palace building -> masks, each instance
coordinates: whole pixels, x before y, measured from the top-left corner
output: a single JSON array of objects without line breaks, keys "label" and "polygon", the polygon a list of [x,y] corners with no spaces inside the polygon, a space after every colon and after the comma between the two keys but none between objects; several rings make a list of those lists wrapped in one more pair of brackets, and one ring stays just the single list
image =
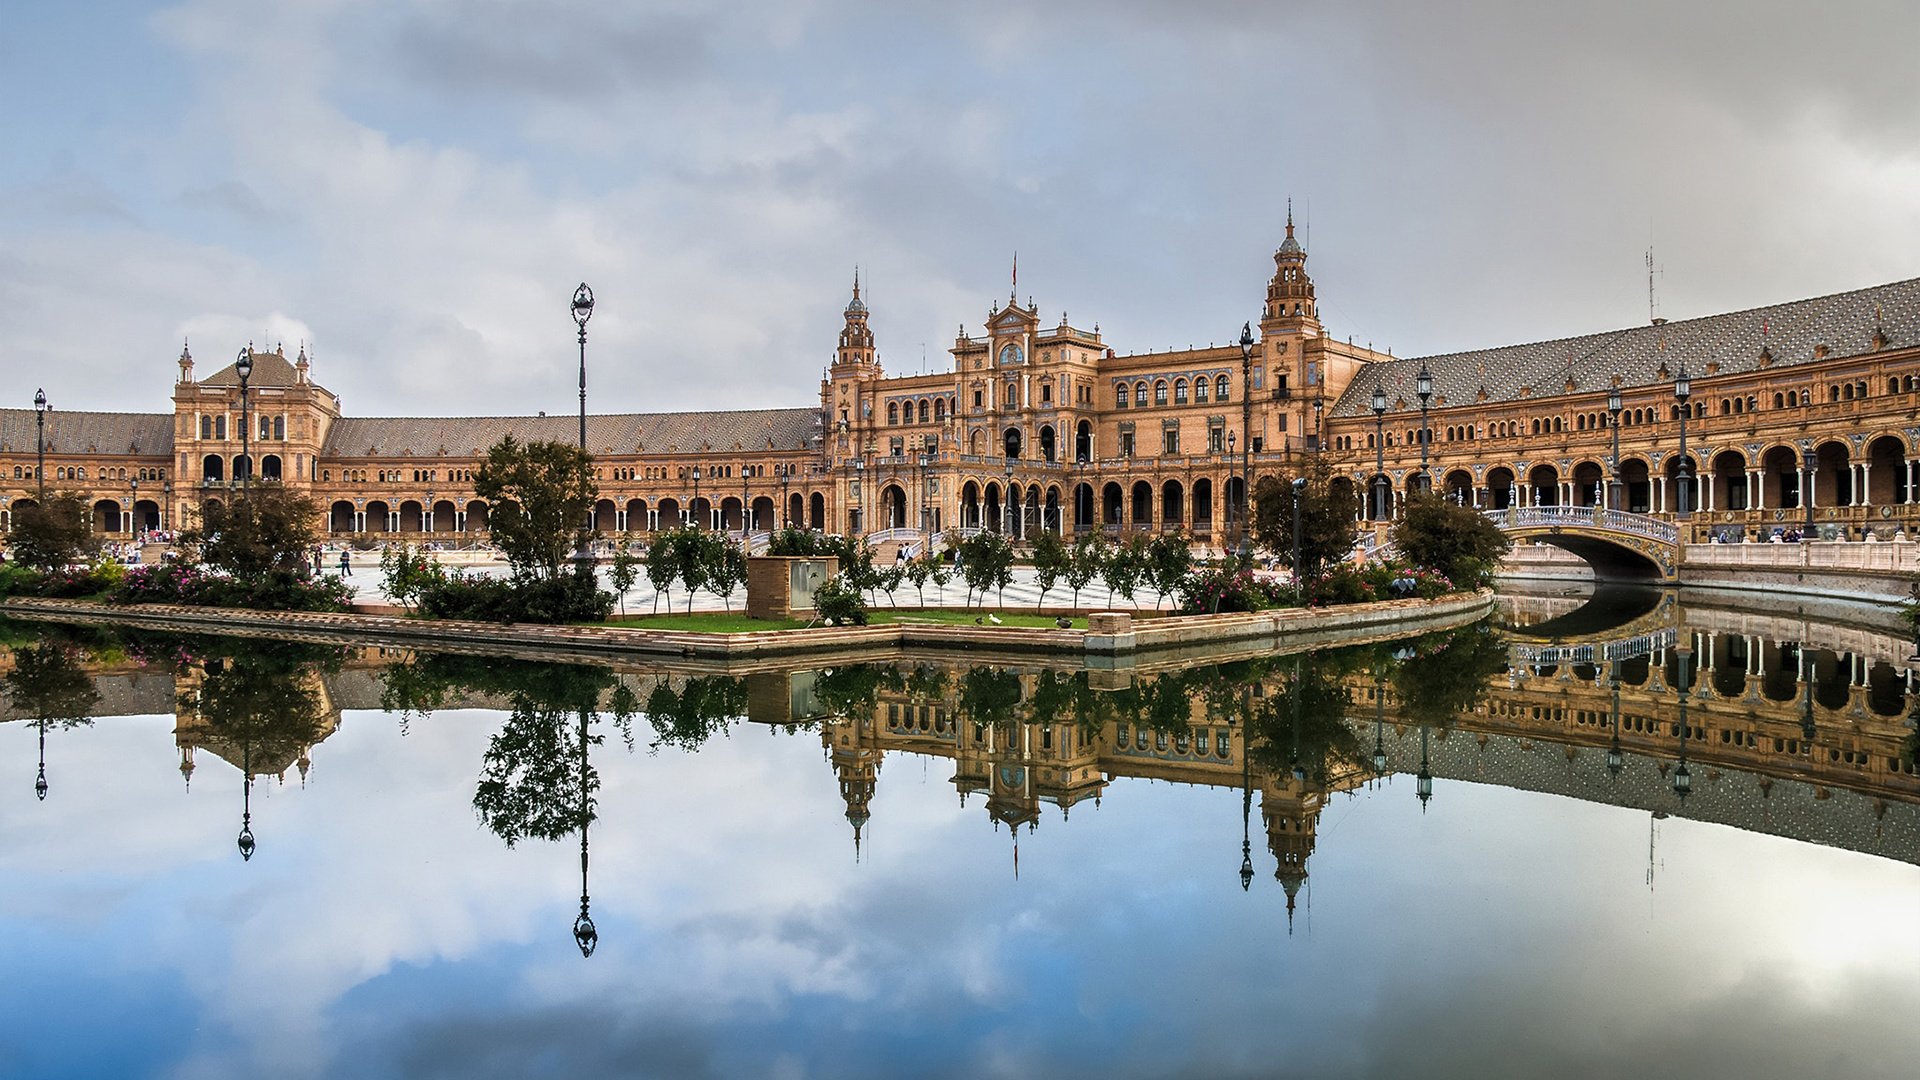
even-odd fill
[{"label": "palace building", "polygon": [[[1246,480],[1290,472],[1320,453],[1355,492],[1403,493],[1425,483],[1475,506],[1595,505],[1685,518],[1692,537],[1814,520],[1827,532],[1920,526],[1920,279],[1738,312],[1463,353],[1401,359],[1351,345],[1320,323],[1315,285],[1289,219],[1258,317],[1241,343],[1178,351],[1121,353],[1100,334],[1010,295],[973,330],[962,324],[943,373],[888,375],[856,276],[817,404],[785,409],[589,416],[588,437],[601,491],[593,522],[602,533],[642,533],[686,522],[749,534],[791,524],[909,543],[952,530],[1180,531],[1213,546],[1231,542],[1244,515]],[[276,480],[315,498],[334,537],[444,539],[484,536],[488,509],[470,482],[484,450],[504,436],[575,441],[576,417],[357,417],[315,379],[308,355],[252,349],[245,420],[235,365],[198,378],[190,350],[182,348],[170,411],[147,414],[0,409],[0,521],[38,492],[41,458],[48,488],[86,492],[102,534],[181,526],[248,477]],[[1424,411],[1416,392],[1424,369],[1432,382]],[[1674,392],[1684,372],[1692,391],[1683,405]]]}]

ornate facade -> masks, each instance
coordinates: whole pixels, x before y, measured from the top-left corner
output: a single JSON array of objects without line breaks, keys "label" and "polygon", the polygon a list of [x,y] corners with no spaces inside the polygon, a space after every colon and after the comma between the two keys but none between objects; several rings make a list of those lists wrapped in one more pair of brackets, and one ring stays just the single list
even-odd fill
[{"label": "ornate facade", "polygon": [[[817,405],[792,409],[590,416],[587,434],[602,492],[593,519],[603,533],[640,533],[686,521],[749,533],[789,523],[905,541],[954,529],[1186,531],[1203,543],[1227,543],[1244,513],[1244,478],[1291,471],[1305,454],[1325,453],[1345,484],[1403,492],[1421,481],[1422,413],[1414,390],[1422,368],[1433,378],[1424,427],[1432,485],[1476,506],[1615,505],[1687,519],[1690,535],[1802,522],[1809,501],[1821,529],[1920,527],[1920,279],[1730,314],[1464,353],[1401,360],[1338,340],[1318,319],[1316,287],[1290,221],[1247,350],[1234,343],[1175,351],[1122,353],[1063,314],[1050,325],[1032,299],[992,305],[978,330],[959,329],[946,372],[888,376],[857,277]],[[304,348],[291,362],[280,348],[254,351],[244,419],[234,365],[201,379],[183,348],[170,414],[48,411],[43,434],[47,485],[89,493],[101,533],[181,525],[245,477],[276,478],[313,496],[332,535],[454,537],[484,534],[487,509],[470,485],[480,455],[503,435],[574,441],[574,417],[354,417],[314,378]],[[33,409],[0,410],[0,517],[37,492],[38,433]],[[1691,377],[1685,458],[1675,383],[1682,371]],[[1616,428],[1607,398],[1617,388],[1623,398]]]}]

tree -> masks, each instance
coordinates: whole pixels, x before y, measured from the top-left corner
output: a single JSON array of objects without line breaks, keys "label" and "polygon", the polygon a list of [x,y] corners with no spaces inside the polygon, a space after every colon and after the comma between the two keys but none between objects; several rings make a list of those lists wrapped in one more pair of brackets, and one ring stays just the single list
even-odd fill
[{"label": "tree", "polygon": [[678,553],[674,532],[663,532],[656,534],[649,544],[644,557],[645,572],[654,591],[653,611],[657,614],[661,596],[675,579],[678,571]]},{"label": "tree", "polygon": [[719,592],[719,577],[724,571],[725,552],[728,546],[723,538],[706,530],[688,527],[674,530],[669,534],[676,575],[688,590],[687,611],[691,612],[694,593],[703,588]]},{"label": "tree", "polygon": [[1010,542],[1001,534],[994,532],[981,532],[964,540],[960,546],[961,575],[967,584],[970,604],[973,591],[979,590],[982,594],[989,588],[999,588],[1004,602],[1004,586],[1011,582],[1014,553]]},{"label": "tree", "polygon": [[619,597],[621,613],[625,615],[624,602],[626,592],[632,588],[638,578],[640,557],[634,553],[630,539],[623,536],[615,549],[609,572],[609,579]]},{"label": "tree", "polygon": [[929,551],[909,561],[905,569],[906,579],[915,587],[920,605],[925,607],[924,590],[925,586],[933,577],[939,565],[938,556]]},{"label": "tree", "polygon": [[1361,504],[1350,484],[1335,484],[1332,469],[1321,454],[1311,455],[1298,473],[1283,472],[1278,476],[1263,477],[1255,487],[1254,535],[1257,541],[1291,565],[1295,543],[1294,528],[1295,478],[1306,480],[1300,497],[1302,525],[1299,541],[1302,566],[1294,568],[1304,578],[1317,576],[1325,565],[1346,558],[1358,536],[1357,518]]},{"label": "tree", "polygon": [[1109,604],[1116,594],[1133,603],[1146,558],[1146,540],[1137,534],[1125,544],[1111,546],[1101,568],[1101,577],[1109,592]]},{"label": "tree", "polygon": [[516,577],[543,580],[557,579],[570,553],[584,544],[588,536],[587,517],[598,493],[590,455],[573,445],[551,441],[520,442],[509,434],[491,448],[473,478],[475,492],[492,506],[489,518],[492,540],[504,553]]},{"label": "tree", "polygon": [[1072,549],[1072,558],[1065,570],[1065,577],[1074,594],[1074,608],[1078,608],[1081,591],[1100,573],[1101,567],[1105,564],[1107,543],[1102,532],[1092,531],[1079,537]]},{"label": "tree", "polygon": [[1150,572],[1149,579],[1163,599],[1180,591],[1192,570],[1194,562],[1188,538],[1178,534],[1161,534],[1148,545],[1147,559]]},{"label": "tree", "polygon": [[24,564],[46,570],[58,569],[91,556],[98,549],[98,542],[91,532],[90,506],[85,496],[71,492],[50,493],[45,498],[24,506],[16,503],[12,512],[9,546],[15,559]]},{"label": "tree", "polygon": [[199,527],[186,531],[182,542],[197,549],[202,563],[242,580],[255,580],[273,572],[303,578],[310,572],[310,553],[317,539],[318,508],[313,500],[272,481],[260,481],[228,502],[208,503],[202,507]]},{"label": "tree", "polygon": [[1061,537],[1052,532],[1043,530],[1033,545],[1032,556],[1039,587],[1039,594],[1036,598],[1036,611],[1040,608],[1047,592],[1070,567],[1073,554]]},{"label": "tree", "polygon": [[385,593],[409,612],[413,611],[420,598],[436,585],[444,583],[448,578],[440,565],[425,552],[408,544],[403,543],[389,548],[383,553],[380,563]]},{"label": "tree", "polygon": [[1399,552],[1415,565],[1435,569],[1461,588],[1479,588],[1489,585],[1498,562],[1511,549],[1511,540],[1481,512],[1429,492],[1409,496],[1400,520],[1392,527],[1392,539]]},{"label": "tree", "polygon": [[707,578],[710,588],[722,597],[727,610],[731,612],[731,595],[734,590],[745,583],[747,578],[747,563],[743,550],[713,535],[706,552],[712,562],[708,569]]}]

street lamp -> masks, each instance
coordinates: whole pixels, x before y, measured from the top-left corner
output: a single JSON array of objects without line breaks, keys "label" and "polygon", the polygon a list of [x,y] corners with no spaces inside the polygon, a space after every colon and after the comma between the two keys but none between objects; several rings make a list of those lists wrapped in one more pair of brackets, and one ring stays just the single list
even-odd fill
[{"label": "street lamp", "polygon": [[1687,449],[1687,421],[1690,410],[1688,404],[1691,394],[1691,381],[1683,362],[1677,377],[1674,389],[1675,397],[1679,405],[1679,459],[1677,471],[1678,486],[1677,497],[1677,518],[1682,521],[1690,520],[1692,513],[1691,484],[1692,466]]},{"label": "street lamp", "polygon": [[865,460],[863,456],[855,459],[853,467],[855,472],[852,494],[855,505],[853,512],[856,516],[852,523],[852,530],[857,536],[865,523],[859,519],[864,517],[864,496],[863,483],[865,468]]},{"label": "street lamp", "polygon": [[130,492],[130,502],[129,531],[130,537],[137,538],[140,530],[138,503],[138,481],[136,477],[129,480]]},{"label": "street lamp", "polygon": [[242,453],[240,460],[243,471],[240,477],[243,493],[246,488],[252,469],[249,445],[248,385],[254,364],[251,344],[241,350],[236,359],[235,369],[239,379],[241,412],[240,418]]},{"label": "street lamp", "polygon": [[44,418],[48,408],[47,399],[43,389],[37,389],[34,399],[34,404],[36,411],[36,451],[37,455],[36,474],[38,489],[38,501],[44,505],[45,494],[44,445]]},{"label": "street lamp", "polygon": [[1372,484],[1375,499],[1376,521],[1389,517],[1389,485],[1384,472],[1384,414],[1388,407],[1388,400],[1382,384],[1376,383],[1371,400],[1371,408],[1376,418],[1376,473]]},{"label": "street lamp", "polygon": [[696,509],[695,505],[699,500],[699,488],[701,477],[701,467],[696,465],[691,468],[691,476],[693,483],[693,496],[688,508],[689,520],[696,529],[701,527],[698,518],[694,516]]},{"label": "street lamp", "polygon": [[[1293,508],[1293,561],[1292,566],[1296,595],[1300,594],[1302,587],[1302,550],[1303,508],[1304,496],[1307,483],[1305,477],[1297,477],[1292,480]],[[1243,558],[1245,555],[1245,546],[1243,541]],[[1303,607],[1305,597],[1301,597]]]},{"label": "street lamp", "polygon": [[786,462],[778,465],[781,490],[781,507],[776,519],[782,522],[783,527],[792,527],[792,520],[788,503],[788,495],[790,480],[789,466]]},{"label": "street lamp", "polygon": [[1430,438],[1429,415],[1430,401],[1433,395],[1431,374],[1424,360],[1421,368],[1416,377],[1416,394],[1420,401],[1421,411],[1421,466],[1419,486],[1422,491],[1430,490],[1430,479],[1428,475]]},{"label": "street lamp", "polygon": [[1423,814],[1433,794],[1432,776],[1429,765],[1428,741],[1430,729],[1424,723],[1421,727],[1421,761],[1416,776],[1416,794],[1421,804]]},{"label": "street lamp", "polygon": [[1241,452],[1241,492],[1243,507],[1237,556],[1242,565],[1249,561],[1251,549],[1247,519],[1251,504],[1250,487],[1250,456],[1253,439],[1251,421],[1252,404],[1251,385],[1251,359],[1255,345],[1249,322],[1244,324],[1238,343],[1243,359],[1243,371],[1240,387],[1243,416],[1242,431],[1246,433]]},{"label": "street lamp", "polygon": [[1012,516],[1014,458],[1009,454],[1005,459],[1006,469],[1006,480],[1002,496],[1002,530],[1011,539],[1013,535]]},{"label": "street lamp", "polygon": [[242,828],[237,838],[237,847],[244,861],[249,861],[256,848],[255,838],[250,826],[251,763],[251,752],[252,738],[250,734],[243,750],[243,821]]},{"label": "street lamp", "polygon": [[585,360],[586,326],[593,312],[595,302],[591,288],[583,281],[576,290],[571,301],[571,313],[578,330],[579,360],[578,390],[580,403],[579,422],[579,447],[584,453],[587,447],[586,436],[586,365]]},{"label": "street lamp", "polygon": [[1620,388],[1616,385],[1610,389],[1607,406],[1612,439],[1610,464],[1611,480],[1608,502],[1608,509],[1621,509],[1620,505],[1623,487],[1620,469],[1619,446],[1620,417],[1623,410],[1623,402]]},{"label": "street lamp", "polygon": [[34,787],[38,801],[44,801],[49,791],[49,783],[46,776],[46,761],[45,746],[46,721],[43,717],[38,723],[39,760],[37,774]]},{"label": "street lamp", "polygon": [[740,467],[742,486],[741,513],[740,519],[743,548],[747,541],[747,535],[752,526],[749,507],[748,466],[743,462]]},{"label": "street lamp", "polygon": [[1811,543],[1815,538],[1814,509],[1813,503],[1815,484],[1815,471],[1817,464],[1817,454],[1811,445],[1803,446],[1802,455],[1804,482],[1800,498],[1804,508],[1805,522],[1802,538],[1802,543]]},{"label": "street lamp", "polygon": [[1238,548],[1238,531],[1241,527],[1234,511],[1234,504],[1231,498],[1232,491],[1231,482],[1234,469],[1234,459],[1237,443],[1237,433],[1230,430],[1227,434],[1227,444],[1229,459],[1228,497],[1226,511],[1229,539],[1234,541],[1236,552]]},{"label": "street lamp", "polygon": [[[1240,753],[1243,766],[1243,828],[1242,861],[1240,867],[1240,876],[1243,892],[1249,891],[1254,872],[1250,855],[1250,811],[1251,805],[1250,758],[1247,737],[1251,727],[1250,722],[1242,722]],[[1242,720],[1251,720],[1250,686],[1243,686],[1242,703]]]},{"label": "street lamp", "polygon": [[1624,758],[1620,742],[1620,662],[1616,660],[1610,662],[1609,678],[1611,689],[1611,740],[1605,756],[1605,765],[1610,774],[1617,778],[1624,767]]},{"label": "street lamp", "polygon": [[1376,662],[1374,674],[1376,705],[1376,743],[1372,759],[1372,765],[1376,778],[1385,776],[1389,763],[1384,742],[1384,672]]},{"label": "street lamp", "polygon": [[592,818],[591,806],[588,800],[588,725],[591,713],[583,706],[580,711],[580,781],[582,801],[580,814],[582,890],[580,912],[573,924],[572,935],[584,958],[591,956],[597,946],[598,934],[589,912],[590,901],[588,885],[589,851],[588,827]]},{"label": "street lamp", "polygon": [[932,455],[924,449],[918,456],[919,476],[921,550],[924,554],[931,546],[928,480],[926,474],[932,463]]}]

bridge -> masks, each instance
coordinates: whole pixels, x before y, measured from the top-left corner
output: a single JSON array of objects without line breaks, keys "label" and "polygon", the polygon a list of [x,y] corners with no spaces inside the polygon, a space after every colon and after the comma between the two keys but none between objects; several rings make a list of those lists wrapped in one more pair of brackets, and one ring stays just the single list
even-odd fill
[{"label": "bridge", "polygon": [[1488,519],[1514,539],[1532,539],[1566,549],[1591,564],[1597,578],[1609,580],[1642,580],[1667,584],[1677,584],[1680,547],[1678,530],[1673,524],[1652,516],[1599,507],[1539,506],[1488,511]]}]

